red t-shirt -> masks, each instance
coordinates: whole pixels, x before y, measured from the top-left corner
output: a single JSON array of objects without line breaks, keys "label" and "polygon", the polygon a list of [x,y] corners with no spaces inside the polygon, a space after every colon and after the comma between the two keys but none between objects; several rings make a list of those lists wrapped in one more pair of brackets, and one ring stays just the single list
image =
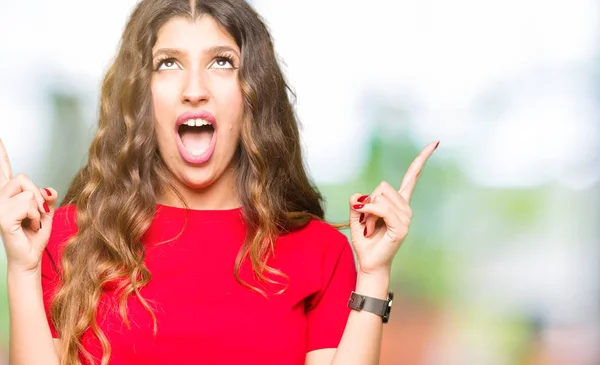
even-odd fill
[{"label": "red t-shirt", "polygon": [[[154,337],[152,318],[134,295],[128,299],[128,315],[132,327],[128,329],[119,314],[117,295],[110,289],[103,294],[99,308],[99,324],[112,345],[111,364],[186,364],[303,365],[308,351],[338,347],[349,313],[347,301],[356,283],[356,268],[350,244],[344,235],[324,222],[312,221],[304,228],[280,237],[275,244],[275,254],[268,262],[269,266],[280,270],[289,277],[289,286],[282,295],[273,294],[281,288],[277,286],[267,298],[239,284],[233,274],[234,263],[246,232],[240,209],[217,211],[200,211],[157,205],[157,212],[151,226],[141,240],[146,248],[145,264],[152,274],[152,280],[140,292],[151,305],[157,318],[158,332]],[[69,206],[57,210],[54,217],[52,234],[42,260],[42,281],[46,311],[59,283],[60,257],[64,243],[77,232],[75,207]],[[82,338],[86,347],[100,363],[101,347],[89,330]],[[254,285],[261,285],[253,280],[249,262],[245,263],[241,273],[242,278]],[[52,335],[58,336],[49,318]]]}]

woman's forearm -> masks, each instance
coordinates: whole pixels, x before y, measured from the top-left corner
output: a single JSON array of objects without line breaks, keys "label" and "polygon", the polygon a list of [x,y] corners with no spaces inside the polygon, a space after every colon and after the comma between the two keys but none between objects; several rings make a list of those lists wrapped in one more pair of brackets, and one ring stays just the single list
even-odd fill
[{"label": "woman's forearm", "polygon": [[[378,315],[365,311],[358,311],[352,310],[349,316],[342,338],[332,361],[332,365],[372,365],[379,364],[383,327],[382,318]],[[375,275],[358,275],[357,282],[356,292],[363,295],[380,299],[387,299],[388,290],[390,277],[389,272]]]},{"label": "woman's forearm", "polygon": [[59,359],[52,339],[52,335],[46,317],[44,306],[40,272],[23,273],[9,268],[7,277],[8,281],[8,288],[10,319],[10,337],[9,364],[14,365],[31,365],[42,364],[46,365],[59,364]]}]

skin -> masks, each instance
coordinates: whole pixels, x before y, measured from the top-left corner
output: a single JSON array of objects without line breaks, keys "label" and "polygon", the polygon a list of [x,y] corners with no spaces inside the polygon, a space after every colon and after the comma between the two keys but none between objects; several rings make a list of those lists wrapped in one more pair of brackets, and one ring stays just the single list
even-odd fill
[{"label": "skin", "polygon": [[[157,42],[153,48],[153,60],[154,70],[151,87],[159,152],[169,169],[175,177],[174,182],[191,208],[200,209],[225,209],[238,207],[239,203],[234,184],[234,155],[240,136],[244,108],[243,97],[238,77],[238,70],[240,59],[240,50],[231,36],[226,32],[209,16],[204,16],[194,22],[181,17],[172,18],[159,30]],[[202,110],[210,112],[217,121],[217,141],[215,151],[210,160],[200,165],[192,165],[185,161],[179,153],[176,143],[177,134],[174,130],[176,120],[184,112]],[[173,196],[165,196],[160,198],[165,204],[178,205]]]}]

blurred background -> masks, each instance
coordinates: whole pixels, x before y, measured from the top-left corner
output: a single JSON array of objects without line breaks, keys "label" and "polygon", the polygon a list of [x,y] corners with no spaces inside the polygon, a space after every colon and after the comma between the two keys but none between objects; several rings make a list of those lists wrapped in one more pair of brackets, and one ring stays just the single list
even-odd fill
[{"label": "blurred background", "polygon": [[[332,0],[252,0],[272,31],[276,48],[296,95],[307,160],[312,176],[326,197],[329,221],[340,222],[348,217],[347,198],[354,192],[368,193],[383,179],[397,186],[410,162],[427,142],[441,140],[440,146],[423,171],[413,198],[414,219],[410,234],[396,258],[392,288],[396,293],[390,324],[385,326],[381,365],[600,365],[600,252],[598,236],[600,173],[600,2],[591,0],[371,0],[367,2]],[[26,172],[38,186],[53,186],[63,195],[76,170],[83,164],[95,128],[101,79],[115,53],[123,27],[136,0],[106,0],[99,2],[68,0],[2,1],[0,10],[0,132],[11,157],[14,173]],[[0,364],[6,363],[8,332],[5,254],[0,255]]]}]

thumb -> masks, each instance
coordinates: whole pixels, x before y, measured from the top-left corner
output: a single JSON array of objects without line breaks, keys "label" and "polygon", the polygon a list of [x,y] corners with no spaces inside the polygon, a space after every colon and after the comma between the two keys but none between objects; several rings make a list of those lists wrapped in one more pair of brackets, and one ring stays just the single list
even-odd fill
[{"label": "thumb", "polygon": [[44,208],[45,211],[41,214],[41,218],[42,228],[40,231],[42,237],[39,237],[42,239],[36,244],[41,245],[38,249],[43,250],[50,236],[52,225],[53,217],[55,212],[56,204],[58,200],[58,195],[57,191],[51,188],[40,188],[40,192],[45,201]]},{"label": "thumb", "polygon": [[360,212],[355,209],[355,206],[359,206],[364,204],[367,197],[366,195],[358,194],[353,194],[350,198],[349,202],[350,204],[350,213],[349,218],[351,233],[353,240],[354,241],[363,237],[364,227],[363,223],[366,218],[363,213]]},{"label": "thumb", "polygon": [[54,214],[55,208],[56,203],[58,199],[58,195],[57,191],[51,188],[41,188],[40,191],[48,207],[48,211],[46,212],[42,218],[42,219],[46,218],[47,220],[48,218],[50,223],[52,219]]}]

